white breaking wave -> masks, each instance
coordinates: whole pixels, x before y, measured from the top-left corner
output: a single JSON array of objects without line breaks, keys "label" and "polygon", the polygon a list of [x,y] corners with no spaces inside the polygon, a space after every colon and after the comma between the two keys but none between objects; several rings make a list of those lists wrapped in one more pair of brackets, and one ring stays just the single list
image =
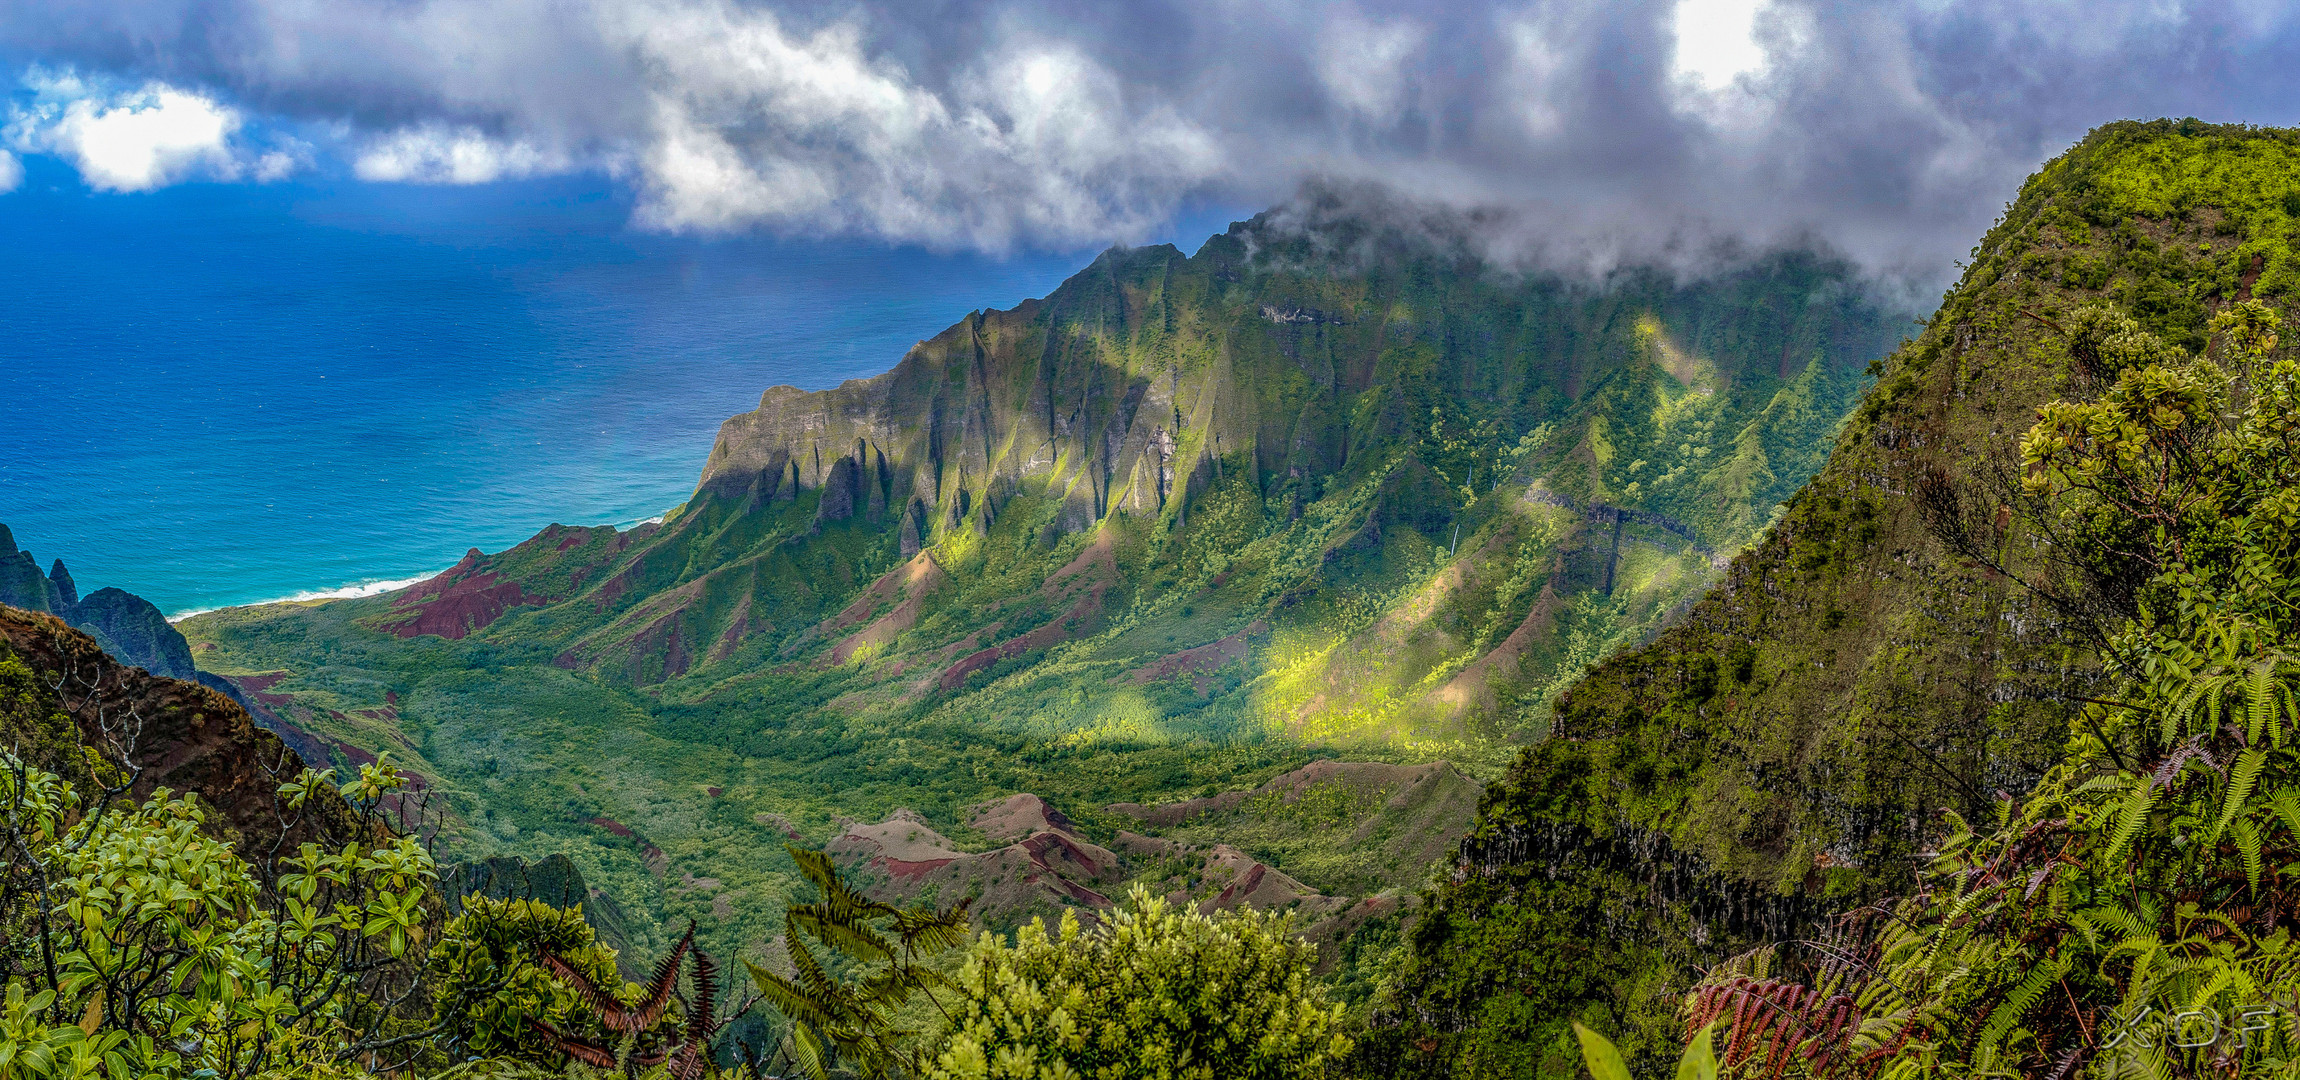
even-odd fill
[{"label": "white breaking wave", "polygon": [[[277,603],[291,603],[321,600],[368,597],[405,588],[437,576],[442,570],[407,578],[393,579],[373,579],[329,589],[299,592],[288,596],[237,604],[229,604],[184,610],[167,616],[167,621],[173,624],[198,615],[230,607],[251,607]],[[612,525],[619,532],[647,524],[661,524],[671,511],[666,511],[649,518]]]},{"label": "white breaking wave", "polygon": [[404,588],[429,579],[444,570],[401,579],[379,579],[360,582],[329,589],[303,591],[288,596],[252,602],[186,610],[167,616],[167,620],[172,624],[197,615],[230,607],[250,607],[276,603],[289,603],[321,600],[368,597]]}]

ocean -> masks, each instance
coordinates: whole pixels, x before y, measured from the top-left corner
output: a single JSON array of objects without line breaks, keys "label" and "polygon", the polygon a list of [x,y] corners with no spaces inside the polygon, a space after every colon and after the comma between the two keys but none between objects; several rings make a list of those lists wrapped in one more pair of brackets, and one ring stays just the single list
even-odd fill
[{"label": "ocean", "polygon": [[[316,182],[287,185],[191,184],[144,194],[89,194],[62,167],[30,159],[24,186],[0,197],[0,516],[42,564],[61,556],[84,591],[113,585],[149,598],[172,617],[227,605],[383,590],[446,568],[471,547],[498,551],[552,523],[633,525],[688,497],[719,425],[777,383],[817,389],[889,369],[910,346],[976,310],[1045,295],[1093,252],[988,257],[835,239],[681,239],[630,230],[628,198],[600,177],[451,188]],[[1183,228],[1217,232],[1224,215],[1208,213]]]}]

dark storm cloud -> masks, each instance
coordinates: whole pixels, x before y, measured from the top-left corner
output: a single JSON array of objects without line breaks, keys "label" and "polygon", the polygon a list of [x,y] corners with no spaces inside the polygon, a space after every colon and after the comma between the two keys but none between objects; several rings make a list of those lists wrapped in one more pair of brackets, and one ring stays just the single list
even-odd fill
[{"label": "dark storm cloud", "polygon": [[[1343,191],[1373,180],[1416,199],[1483,211],[1497,255],[1600,270],[1625,259],[1698,262],[1725,248],[1818,241],[1888,278],[1930,288],[2037,164],[2101,121],[2163,115],[2294,123],[2296,25],[2275,5],[1965,1],[1896,5],[1795,0],[1647,0],[1514,4],[1328,4],[1274,0],[1128,4],[963,0],[894,4],[743,4],[719,0],[86,0],[0,8],[0,55],[39,82],[46,112],[19,106],[8,136],[20,152],[53,152],[149,185],[194,171],[258,177],[256,128],[301,131],[317,168],[337,158],[374,180],[466,182],[573,169],[605,169],[635,187],[641,224],[662,229],[841,231],[951,246],[1073,245],[1144,236],[1191,198],[1250,204],[1281,200],[1312,179]],[[247,119],[223,136],[249,145],[138,157],[133,131],[101,126],[120,102],[71,103],[74,74],[89,87],[173,87]]]}]

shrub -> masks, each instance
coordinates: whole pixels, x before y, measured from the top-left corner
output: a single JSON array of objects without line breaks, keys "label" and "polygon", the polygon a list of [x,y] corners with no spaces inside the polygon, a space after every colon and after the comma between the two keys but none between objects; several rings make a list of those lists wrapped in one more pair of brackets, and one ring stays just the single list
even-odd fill
[{"label": "shrub", "polygon": [[[276,861],[275,887],[265,889],[251,866],[215,837],[199,800],[160,789],[139,805],[119,800],[125,780],[91,804],[60,778],[0,751],[0,905],[11,932],[0,953],[11,974],[0,1077],[84,1076],[136,1077],[200,1071],[237,1078],[286,1069],[312,1075],[361,1055],[418,1044],[427,1035],[393,1009],[415,991],[402,977],[421,945],[433,862],[418,844],[379,828],[330,849],[309,842]],[[400,785],[387,763],[377,762],[342,790],[364,816]],[[281,790],[286,810],[293,812],[328,785],[327,774],[308,771]]]},{"label": "shrub", "polygon": [[466,899],[463,913],[448,923],[427,962],[436,989],[435,1022],[446,1025],[446,1038],[470,1054],[484,1057],[505,1056],[556,1063],[565,1057],[557,1040],[536,1028],[538,1021],[556,1030],[605,1042],[608,1037],[573,989],[543,968],[543,955],[552,954],[601,985],[620,986],[613,950],[599,944],[578,910],[565,910],[528,899],[495,899],[475,895]]},{"label": "shrub", "polygon": [[957,979],[960,994],[947,1040],[925,1075],[931,1080],[1117,1080],[1273,1080],[1320,1075],[1349,1051],[1350,1041],[1338,1031],[1342,1010],[1307,985],[1315,948],[1291,937],[1291,917],[1273,913],[1219,913],[1211,917],[1171,906],[1138,886],[1104,926],[1084,930],[1075,911],[1065,912],[1058,932],[1050,934],[1041,919],[1019,931],[1011,945],[998,935],[985,934],[975,943]]}]

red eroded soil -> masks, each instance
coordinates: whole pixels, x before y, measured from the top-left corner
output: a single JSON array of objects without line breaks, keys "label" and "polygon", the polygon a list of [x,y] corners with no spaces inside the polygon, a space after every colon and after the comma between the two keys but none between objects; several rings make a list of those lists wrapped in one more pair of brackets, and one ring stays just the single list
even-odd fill
[{"label": "red eroded soil", "polygon": [[512,608],[548,604],[552,598],[528,593],[520,583],[478,568],[482,553],[475,547],[454,567],[401,593],[393,604],[393,614],[382,625],[382,629],[406,639],[429,634],[458,640],[492,623]]},{"label": "red eroded soil", "polygon": [[278,671],[245,676],[223,676],[226,680],[238,688],[253,701],[266,706],[279,706],[291,703],[293,699],[291,695],[265,693],[269,688],[292,676],[292,672]]},{"label": "red eroded soil", "polygon": [[907,882],[914,879],[923,877],[935,870],[952,863],[954,859],[945,859],[918,861],[908,861],[889,858],[881,858],[873,861],[875,865],[882,867],[890,876]]},{"label": "red eroded soil", "polygon": [[1208,644],[1171,654],[1135,670],[1130,676],[1137,685],[1172,678],[1181,674],[1213,672],[1231,663],[1245,659],[1249,650],[1248,639],[1270,629],[1266,623],[1255,621],[1241,631]]},{"label": "red eroded soil", "polygon": [[590,823],[598,826],[621,838],[632,838],[636,835],[630,828],[610,818],[602,817],[591,818]]}]

